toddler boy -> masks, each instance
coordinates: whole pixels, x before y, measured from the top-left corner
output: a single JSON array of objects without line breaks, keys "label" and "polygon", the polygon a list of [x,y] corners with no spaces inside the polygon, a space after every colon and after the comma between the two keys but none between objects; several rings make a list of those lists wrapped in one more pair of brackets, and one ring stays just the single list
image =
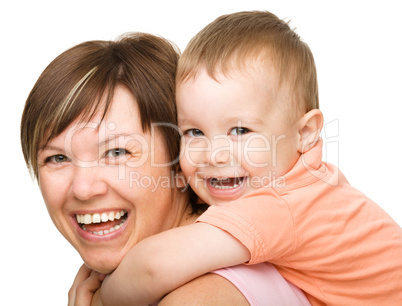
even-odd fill
[{"label": "toddler boy", "polygon": [[[402,231],[399,225],[376,204],[351,186],[336,167],[322,161],[322,141],[319,137],[324,118],[318,108],[318,90],[314,60],[310,49],[285,23],[269,12],[241,12],[220,17],[206,27],[189,43],[180,60],[177,78],[177,100],[179,128],[183,131],[182,155],[180,166],[191,187],[203,201],[211,205],[195,224],[165,232],[147,239],[135,246],[131,253],[132,271],[139,282],[129,284],[133,298],[153,300],[196,277],[217,268],[243,263],[253,264],[263,262],[272,262],[284,278],[303,290],[312,305],[355,305],[360,304],[391,305],[402,301]],[[105,282],[101,292],[113,283],[118,284],[118,274],[112,275]]]}]

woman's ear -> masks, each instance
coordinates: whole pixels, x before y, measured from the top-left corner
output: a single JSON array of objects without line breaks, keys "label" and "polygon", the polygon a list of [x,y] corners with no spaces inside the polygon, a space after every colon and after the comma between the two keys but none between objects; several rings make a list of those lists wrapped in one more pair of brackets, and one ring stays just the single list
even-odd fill
[{"label": "woman's ear", "polygon": [[303,153],[307,151],[312,148],[316,144],[320,137],[320,133],[323,126],[323,115],[321,111],[317,109],[313,109],[307,113],[299,120],[298,127],[299,138],[298,149],[298,153]]}]

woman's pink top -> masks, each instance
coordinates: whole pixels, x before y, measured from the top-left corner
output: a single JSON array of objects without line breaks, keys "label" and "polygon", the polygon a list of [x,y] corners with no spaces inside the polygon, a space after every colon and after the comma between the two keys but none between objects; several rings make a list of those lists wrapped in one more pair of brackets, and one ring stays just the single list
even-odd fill
[{"label": "woman's pink top", "polygon": [[285,280],[272,264],[268,263],[262,263],[254,265],[241,265],[213,271],[213,273],[220,275],[229,281],[242,293],[251,306],[288,305],[311,305],[301,290],[292,284]]}]

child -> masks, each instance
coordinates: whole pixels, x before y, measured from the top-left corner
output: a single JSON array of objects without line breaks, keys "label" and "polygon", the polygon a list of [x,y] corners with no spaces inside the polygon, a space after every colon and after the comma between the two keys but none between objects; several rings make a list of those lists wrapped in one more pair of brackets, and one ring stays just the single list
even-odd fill
[{"label": "child", "polygon": [[183,133],[181,168],[190,185],[200,198],[211,206],[198,220],[196,224],[167,231],[144,240],[135,246],[115,272],[106,278],[101,288],[102,301],[106,304],[137,303],[149,303],[196,277],[215,269],[242,263],[272,262],[283,277],[303,290],[312,305],[354,305],[358,304],[391,305],[402,302],[402,229],[380,207],[350,185],[337,168],[322,161],[322,141],[319,136],[323,123],[322,113],[318,109],[318,91],[314,61],[310,49],[285,23],[269,12],[243,12],[220,17],[194,37],[180,59],[177,80],[178,123]]}]

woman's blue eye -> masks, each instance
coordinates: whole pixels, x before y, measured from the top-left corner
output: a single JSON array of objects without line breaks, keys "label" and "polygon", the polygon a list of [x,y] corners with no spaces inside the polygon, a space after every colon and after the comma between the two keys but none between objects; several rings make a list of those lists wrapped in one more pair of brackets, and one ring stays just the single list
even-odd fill
[{"label": "woman's blue eye", "polygon": [[250,132],[251,131],[247,128],[239,127],[234,127],[236,128],[232,128],[229,132],[230,135],[239,136]]},{"label": "woman's blue eye", "polygon": [[116,149],[112,149],[108,151],[107,150],[106,157],[114,157],[114,158],[123,156],[127,154],[128,153],[127,150],[120,148],[114,148]]},{"label": "woman's blue eye", "polygon": [[204,134],[201,130],[197,129],[191,129],[187,130],[184,134],[189,136],[192,137],[199,137],[204,136]]}]

